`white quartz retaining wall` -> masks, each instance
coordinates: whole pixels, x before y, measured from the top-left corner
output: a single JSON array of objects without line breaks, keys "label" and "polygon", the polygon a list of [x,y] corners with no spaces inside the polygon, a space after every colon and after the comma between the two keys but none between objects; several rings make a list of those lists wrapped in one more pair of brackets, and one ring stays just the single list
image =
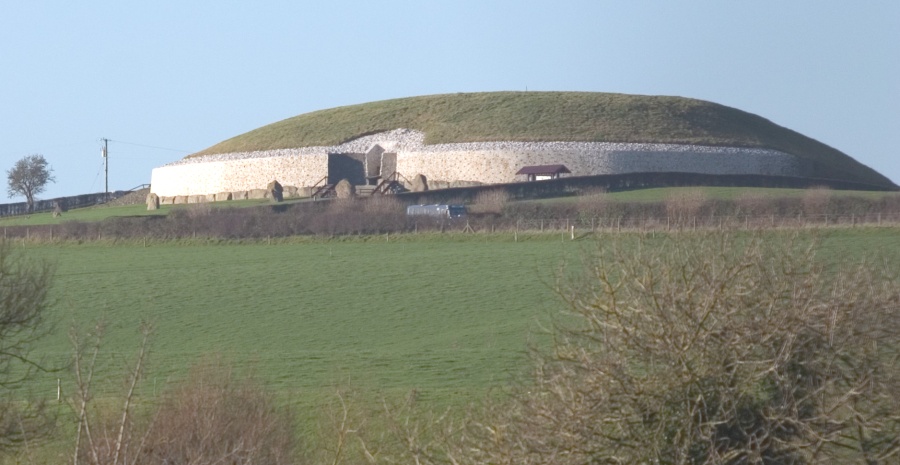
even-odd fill
[{"label": "white quartz retaining wall", "polygon": [[284,185],[301,187],[312,185],[327,175],[328,153],[367,153],[376,143],[389,152],[397,152],[397,171],[409,179],[421,173],[431,181],[467,181],[491,184],[524,181],[524,177],[514,175],[522,166],[556,164],[563,164],[576,176],[641,172],[678,172],[712,174],[747,174],[793,176],[803,176],[805,171],[799,159],[783,152],[765,149],[665,144],[579,142],[491,142],[424,145],[424,135],[416,131],[400,129],[364,137],[337,146],[227,154],[188,158],[153,170],[151,191],[160,196],[198,195],[263,188],[275,178]]},{"label": "white quartz retaining wall", "polygon": [[204,195],[225,192],[248,191],[254,189],[264,189],[271,180],[276,180],[283,185],[300,187],[313,185],[327,174],[327,154],[311,154],[301,155],[285,153],[289,151],[277,151],[281,153],[263,157],[251,157],[231,159],[204,157],[192,163],[176,163],[153,169],[151,177],[151,191],[159,196],[179,196]]}]

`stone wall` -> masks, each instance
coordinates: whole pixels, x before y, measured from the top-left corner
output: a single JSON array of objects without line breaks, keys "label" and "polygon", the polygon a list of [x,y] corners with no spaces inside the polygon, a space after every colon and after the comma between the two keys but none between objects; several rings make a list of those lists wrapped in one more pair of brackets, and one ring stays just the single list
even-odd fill
[{"label": "stone wall", "polygon": [[328,156],[324,153],[299,155],[285,151],[274,151],[259,157],[259,153],[230,158],[218,157],[203,157],[189,163],[175,163],[153,169],[151,177],[151,191],[161,197],[204,195],[258,189],[264,189],[273,179],[286,186],[311,186],[321,180],[327,173]]},{"label": "stone wall", "polygon": [[629,147],[608,148],[597,144],[593,147],[569,147],[508,149],[475,151],[454,150],[443,152],[415,152],[398,154],[398,171],[402,173],[424,174],[431,181],[473,181],[483,183],[507,183],[525,180],[523,176],[515,176],[516,172],[523,167],[533,165],[564,164],[571,172],[571,176],[582,176],[644,172],[677,172],[711,174],[756,174],[786,176],[799,176],[802,170],[798,158],[777,151],[756,149],[718,148],[711,150],[705,147],[687,146],[649,147],[634,143]]},{"label": "stone wall", "polygon": [[[742,174],[785,176],[804,176],[806,169],[797,157],[779,151],[765,149],[664,144],[578,142],[490,142],[424,145],[424,134],[413,130],[400,129],[363,137],[337,146],[215,155],[185,159],[153,170],[151,191],[160,196],[185,196],[240,191],[262,188],[274,179],[287,186],[311,186],[327,175],[329,154],[372,153],[377,144],[379,161],[383,159],[382,152],[396,153],[396,170],[409,179],[420,173],[436,184],[459,182],[492,184],[523,181],[524,177],[514,175],[521,167],[532,165],[563,164],[572,171],[571,176],[582,176],[647,172],[673,172],[729,175]],[[386,167],[382,167],[383,175],[392,174]]]}]

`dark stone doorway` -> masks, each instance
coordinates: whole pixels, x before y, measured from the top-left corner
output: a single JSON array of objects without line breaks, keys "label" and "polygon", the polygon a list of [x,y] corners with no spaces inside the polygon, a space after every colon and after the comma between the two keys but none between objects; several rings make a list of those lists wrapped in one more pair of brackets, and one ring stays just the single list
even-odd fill
[{"label": "dark stone doorway", "polygon": [[333,153],[328,155],[328,184],[337,184],[341,179],[346,179],[353,185],[361,185],[365,184],[365,164],[366,155],[359,153]]}]

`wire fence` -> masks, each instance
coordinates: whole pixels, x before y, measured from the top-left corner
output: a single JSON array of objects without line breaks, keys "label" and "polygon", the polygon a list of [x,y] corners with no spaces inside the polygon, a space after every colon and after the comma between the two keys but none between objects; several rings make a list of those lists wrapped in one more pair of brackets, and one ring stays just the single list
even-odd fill
[{"label": "wire fence", "polygon": [[93,222],[68,221],[57,224],[3,227],[0,233],[4,239],[20,239],[36,241],[124,239],[137,240],[166,240],[188,238],[235,239],[267,239],[306,236],[332,237],[354,235],[437,233],[487,234],[492,233],[532,234],[551,233],[567,234],[572,237],[596,232],[659,231],[675,231],[709,229],[761,229],[839,227],[900,227],[900,211],[857,214],[739,215],[668,215],[592,216],[583,214],[557,218],[530,218],[503,216],[472,216],[450,219],[410,217],[399,211],[392,214],[348,212],[337,215],[310,213],[306,215],[276,213],[271,211],[246,209],[221,210],[207,208],[179,211],[168,218],[152,217],[122,217],[113,221]]},{"label": "wire fence", "polygon": [[[579,216],[569,218],[507,219],[484,219],[476,218],[465,220],[458,220],[441,225],[441,231],[492,232],[512,231],[533,232],[584,231],[671,230],[722,228],[733,229],[763,229],[817,227],[848,227],[868,225],[900,225],[900,212],[890,213],[795,215],[741,215],[679,216],[625,216],[621,217]],[[429,228],[423,228],[418,224],[416,230],[433,229],[433,225]]]}]

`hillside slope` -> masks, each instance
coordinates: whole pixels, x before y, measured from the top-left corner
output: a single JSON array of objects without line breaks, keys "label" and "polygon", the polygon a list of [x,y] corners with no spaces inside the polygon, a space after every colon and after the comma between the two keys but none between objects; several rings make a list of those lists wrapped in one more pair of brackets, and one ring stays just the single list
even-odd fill
[{"label": "hillside slope", "polygon": [[707,101],[679,97],[580,92],[492,92],[437,95],[403,98],[328,109],[304,114],[265,126],[227,140],[190,156],[316,146],[330,146],[365,135],[398,128],[415,129],[426,133],[426,144],[493,141],[563,141],[642,142],[771,148],[795,155],[811,163],[813,177],[848,180],[891,188],[896,187],[890,180],[838,150],[756,115]]}]

